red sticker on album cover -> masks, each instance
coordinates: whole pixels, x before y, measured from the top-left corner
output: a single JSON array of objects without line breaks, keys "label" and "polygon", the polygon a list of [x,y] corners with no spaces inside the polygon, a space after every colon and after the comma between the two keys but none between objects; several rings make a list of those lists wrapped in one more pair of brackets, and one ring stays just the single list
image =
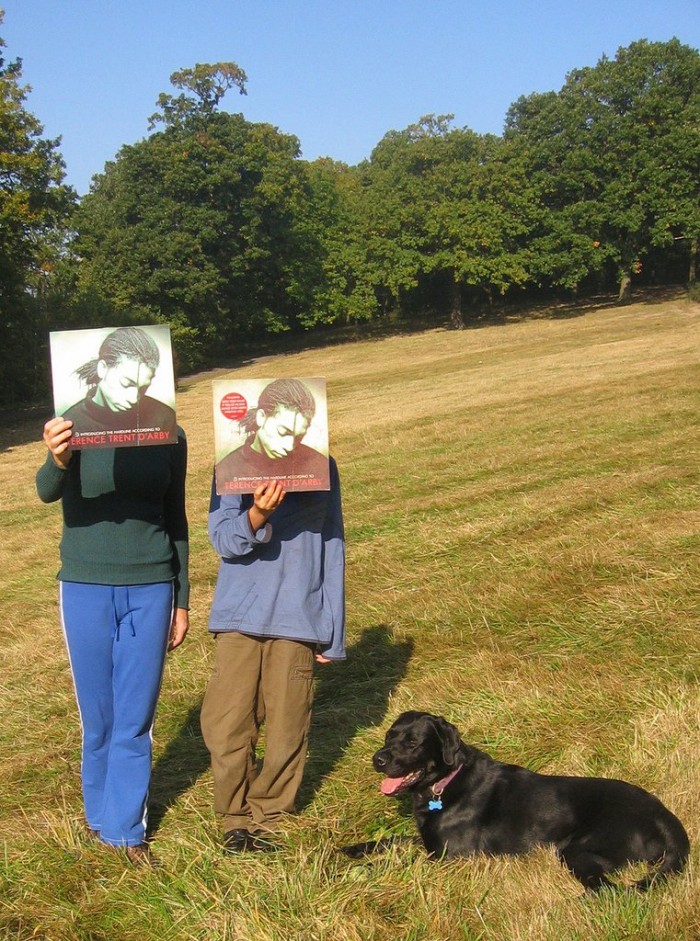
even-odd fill
[{"label": "red sticker on album cover", "polygon": [[228,419],[238,421],[246,414],[248,407],[246,399],[240,394],[235,392],[231,392],[223,396],[220,402],[220,409],[223,415]]}]

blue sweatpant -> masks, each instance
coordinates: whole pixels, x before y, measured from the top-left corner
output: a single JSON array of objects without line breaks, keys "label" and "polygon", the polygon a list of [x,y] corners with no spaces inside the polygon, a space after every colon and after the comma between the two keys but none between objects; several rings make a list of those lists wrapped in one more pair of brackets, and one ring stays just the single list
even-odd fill
[{"label": "blue sweatpant", "polygon": [[82,728],[82,784],[86,818],[89,828],[99,831],[102,841],[114,845],[137,845],[145,840],[152,753],[152,732],[173,611],[173,586],[171,582],[126,586],[108,586],[69,582],[60,582],[61,617],[76,693]]}]

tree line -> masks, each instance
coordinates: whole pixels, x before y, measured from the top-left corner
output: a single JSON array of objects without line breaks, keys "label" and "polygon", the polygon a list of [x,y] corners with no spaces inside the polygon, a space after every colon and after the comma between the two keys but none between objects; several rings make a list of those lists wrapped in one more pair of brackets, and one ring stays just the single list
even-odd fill
[{"label": "tree line", "polygon": [[221,98],[233,89],[245,95],[247,76],[236,63],[200,64],[170,76],[175,93],[160,94],[147,138],[122,147],[81,200],[65,183],[59,140],[46,140],[38,120],[27,110],[20,61],[0,62],[0,333],[0,400],[5,406],[46,396],[48,330],[140,323],[168,323],[183,372],[217,361],[263,338],[391,317],[431,316],[458,329],[490,307],[513,299],[616,291],[621,301],[628,299],[634,283],[695,283],[700,223],[700,53],[674,39],[668,42],[638,41],[593,66],[572,70],[560,90],[520,97],[508,110],[501,136],[455,127],[452,115],[429,115],[403,130],[387,132],[366,160],[353,167],[330,159],[302,160],[297,137],[220,109]]}]

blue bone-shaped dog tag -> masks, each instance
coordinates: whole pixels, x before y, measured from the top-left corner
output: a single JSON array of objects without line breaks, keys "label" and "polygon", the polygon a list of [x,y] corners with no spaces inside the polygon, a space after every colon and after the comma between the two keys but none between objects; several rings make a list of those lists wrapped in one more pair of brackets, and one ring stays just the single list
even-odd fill
[{"label": "blue bone-shaped dog tag", "polygon": [[442,799],[438,796],[436,800],[429,800],[428,807],[428,811],[441,811],[443,808]]}]

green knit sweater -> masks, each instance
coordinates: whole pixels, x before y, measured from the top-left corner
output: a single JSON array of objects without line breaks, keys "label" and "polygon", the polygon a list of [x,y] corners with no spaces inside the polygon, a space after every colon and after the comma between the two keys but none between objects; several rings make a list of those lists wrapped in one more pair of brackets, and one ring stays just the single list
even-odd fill
[{"label": "green knit sweater", "polygon": [[185,509],[185,486],[187,446],[184,432],[178,427],[178,444],[138,447],[82,449],[74,452],[66,470],[57,466],[50,454],[36,476],[37,493],[44,503],[62,500],[63,530],[60,548],[61,565],[57,578],[66,581],[111,585],[145,584],[173,580],[176,586],[176,606],[186,608],[189,602],[188,557],[188,527]]}]

